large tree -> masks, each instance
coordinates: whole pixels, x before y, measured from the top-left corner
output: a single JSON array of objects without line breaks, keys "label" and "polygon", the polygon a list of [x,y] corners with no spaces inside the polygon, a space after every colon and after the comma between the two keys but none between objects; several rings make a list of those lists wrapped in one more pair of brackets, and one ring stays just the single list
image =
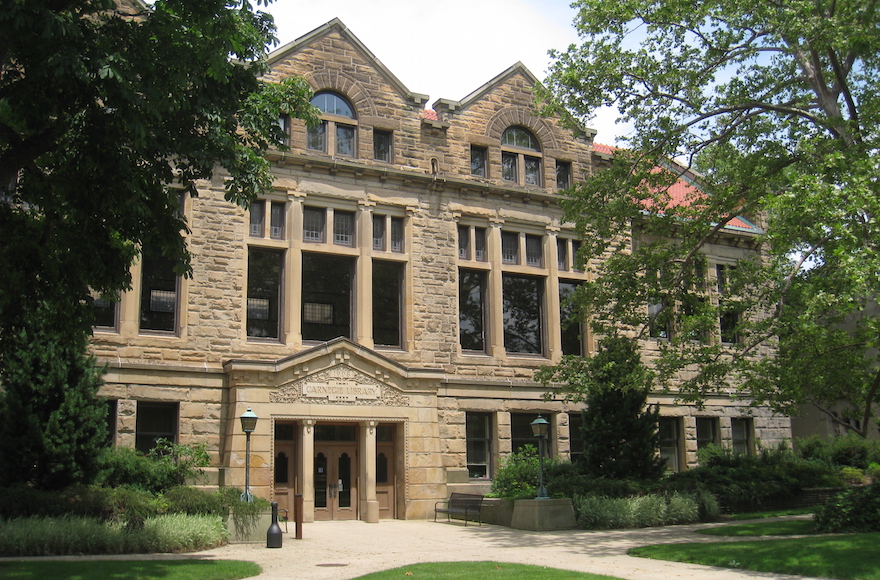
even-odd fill
[{"label": "large tree", "polygon": [[[282,147],[284,135],[276,122],[283,113],[313,121],[309,87],[301,78],[274,84],[262,82],[268,48],[275,40],[273,19],[244,0],[158,0],[147,5],[137,0],[3,0],[0,10],[0,264],[0,385],[18,399],[27,400],[27,391],[35,401],[62,401],[63,397],[46,397],[45,389],[65,389],[61,374],[87,365],[84,348],[91,324],[92,291],[111,297],[130,285],[129,265],[143,247],[173,261],[181,274],[190,271],[184,236],[186,221],[179,208],[182,195],[196,195],[196,181],[211,179],[221,166],[228,177],[225,184],[227,200],[245,206],[260,192],[271,187],[271,173],[263,152],[270,146]],[[20,348],[51,349],[57,344],[73,345],[42,361],[27,378]],[[70,386],[76,382],[79,371],[70,371]],[[49,373],[47,369],[56,362],[61,366]],[[12,384],[29,380],[31,387]]]},{"label": "large tree", "polygon": [[[840,402],[864,419],[873,414],[880,378],[876,351],[880,340],[880,319],[866,307],[880,290],[880,188],[877,159],[880,148],[880,8],[876,0],[623,0],[616,2],[580,0],[575,23],[583,42],[555,55],[543,97],[548,110],[570,115],[572,122],[585,123],[601,105],[615,106],[632,129],[608,168],[569,191],[565,213],[585,232],[584,258],[609,257],[597,265],[598,277],[582,291],[583,305],[601,331],[615,324],[629,325],[644,333],[660,318],[683,330],[667,343],[657,367],[664,385],[681,378],[681,399],[699,401],[716,388],[735,387],[783,412],[810,401],[829,413]],[[702,273],[702,248],[737,216],[747,217],[765,229],[756,258],[731,269],[721,305],[698,300],[692,276]],[[690,340],[732,310],[736,313],[735,343]],[[669,186],[689,171],[706,197],[670,205]],[[781,356],[773,359],[753,355],[778,346]],[[637,241],[631,252],[625,244],[632,234]],[[663,311],[648,310],[650,304],[665,304]],[[812,373],[818,366],[835,372]]]}]

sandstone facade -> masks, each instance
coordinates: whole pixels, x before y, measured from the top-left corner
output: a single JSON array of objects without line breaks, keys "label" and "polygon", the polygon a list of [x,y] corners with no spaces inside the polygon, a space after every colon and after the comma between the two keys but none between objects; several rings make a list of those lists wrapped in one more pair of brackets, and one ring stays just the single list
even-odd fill
[{"label": "sandstone facade", "polygon": [[[523,426],[540,414],[551,421],[551,453],[566,458],[577,448],[578,407],[541,398],[546,390],[531,379],[537,368],[557,361],[572,348],[571,333],[562,329],[560,292],[589,276],[576,267],[577,235],[557,208],[559,181],[578,180],[596,170],[607,156],[594,146],[592,132],[575,133],[533,113],[531,87],[537,79],[518,63],[460,101],[441,99],[425,112],[426,96],[411,92],[336,19],[273,53],[271,79],[302,75],[317,93],[351,108],[325,111],[323,132],[286,119],[291,151],[270,153],[276,178],[274,191],[246,211],[224,201],[222,177],[201,184],[198,197],[185,201],[194,276],[176,281],[174,289],[160,288],[151,268],[137,263],[133,269],[134,288],[118,302],[111,322],[96,329],[93,350],[110,368],[103,394],[115,402],[117,445],[147,446],[151,436],[170,435],[182,443],[205,442],[214,457],[211,485],[245,485],[245,437],[237,419],[249,407],[261,418],[251,438],[250,482],[253,492],[290,508],[294,494],[304,495],[306,518],[424,518],[452,490],[486,491],[500,459],[524,442]],[[695,462],[698,432],[709,428],[719,443],[774,443],[791,435],[788,420],[720,394],[700,409],[673,404],[673,396],[657,393],[651,401],[660,404],[670,434],[665,443],[678,469]],[[709,247],[710,263],[732,263],[752,250],[748,231],[721,237]],[[172,312],[173,324],[157,330],[146,310]],[[586,355],[595,345],[586,330],[574,337],[577,350]],[[648,361],[657,340],[643,343]],[[518,302],[508,294],[518,291],[527,297]]]}]

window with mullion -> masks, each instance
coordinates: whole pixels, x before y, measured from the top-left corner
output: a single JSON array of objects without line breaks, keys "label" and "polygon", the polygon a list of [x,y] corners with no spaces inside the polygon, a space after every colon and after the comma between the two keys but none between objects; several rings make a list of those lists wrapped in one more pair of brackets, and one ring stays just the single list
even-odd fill
[{"label": "window with mullion", "polygon": [[337,245],[350,246],[354,246],[354,226],[355,220],[354,213],[350,212],[335,211],[334,214],[334,234],[333,243]]},{"label": "window with mullion", "polygon": [[466,432],[467,466],[470,479],[487,479],[491,477],[492,414],[488,413],[478,413],[466,412]]},{"label": "window with mullion", "polygon": [[536,267],[543,267],[543,250],[542,237],[534,235],[525,235],[526,251],[526,265]]},{"label": "window with mullion", "polygon": [[560,280],[558,284],[559,292],[561,335],[561,344],[562,354],[583,356],[582,338],[584,331],[583,323],[578,316],[578,311],[571,299],[580,282]]},{"label": "window with mullion", "polygon": [[258,248],[250,248],[248,254],[247,320],[247,336],[254,338],[280,338],[281,289],[283,265],[283,252]]},{"label": "window with mullion", "polygon": [[174,332],[177,327],[177,319],[179,304],[179,278],[174,271],[174,264],[172,260],[156,253],[145,252],[141,261],[142,279],[140,314],[140,329],[153,331]]},{"label": "window with mullion", "polygon": [[515,232],[503,232],[501,234],[502,256],[502,262],[505,264],[519,264],[519,234]]}]

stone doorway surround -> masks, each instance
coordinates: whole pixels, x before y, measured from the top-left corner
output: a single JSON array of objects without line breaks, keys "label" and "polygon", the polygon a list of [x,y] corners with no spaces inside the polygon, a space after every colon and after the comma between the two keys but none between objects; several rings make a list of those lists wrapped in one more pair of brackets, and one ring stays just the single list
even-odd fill
[{"label": "stone doorway surround", "polygon": [[405,367],[371,350],[340,338],[294,355],[273,361],[231,360],[224,364],[228,383],[229,401],[224,422],[227,445],[222,457],[228,484],[241,486],[245,477],[245,437],[240,428],[238,417],[248,406],[262,419],[251,439],[251,491],[258,496],[273,500],[274,423],[278,421],[295,422],[295,477],[297,492],[303,495],[304,521],[315,521],[314,459],[316,451],[314,428],[317,423],[358,423],[356,468],[358,519],[378,523],[380,512],[376,480],[377,428],[379,424],[393,424],[395,429],[393,452],[395,504],[390,512],[402,519],[425,518],[436,500],[446,496],[446,484],[438,429],[437,394],[444,373],[438,370]]}]

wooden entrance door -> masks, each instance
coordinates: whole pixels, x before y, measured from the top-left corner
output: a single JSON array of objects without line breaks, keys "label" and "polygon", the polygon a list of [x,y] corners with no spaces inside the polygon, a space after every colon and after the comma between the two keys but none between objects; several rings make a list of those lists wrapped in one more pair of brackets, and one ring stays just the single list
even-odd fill
[{"label": "wooden entrance door", "polygon": [[315,520],[350,520],[357,519],[357,473],[358,467],[356,445],[349,443],[316,443],[314,463]]}]

